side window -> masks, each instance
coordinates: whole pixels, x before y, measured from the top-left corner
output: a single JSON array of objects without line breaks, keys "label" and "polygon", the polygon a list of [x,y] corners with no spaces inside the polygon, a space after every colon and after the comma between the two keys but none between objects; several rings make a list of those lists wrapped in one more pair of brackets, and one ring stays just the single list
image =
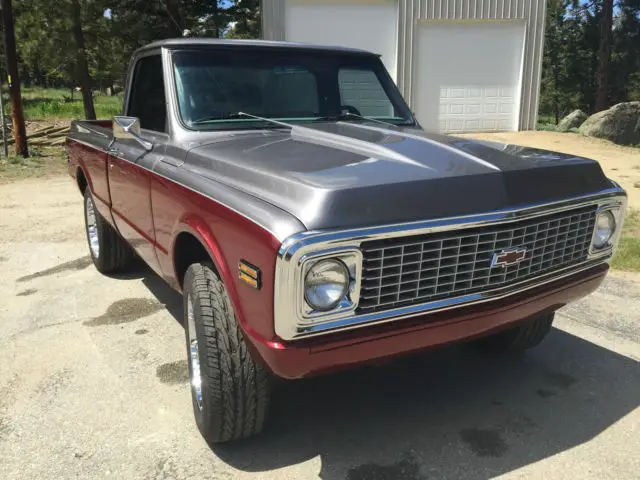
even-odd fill
[{"label": "side window", "polygon": [[139,117],[141,128],[159,132],[166,132],[166,116],[167,118],[164,84],[162,68],[162,63],[160,55],[154,55],[142,58],[135,64],[133,80],[131,87],[131,95],[128,107],[128,116]]},{"label": "side window", "polygon": [[359,111],[361,116],[382,117],[394,117],[394,108],[376,75],[372,70],[363,70],[352,68],[341,68],[338,74],[338,78],[341,101],[341,105],[354,107]]}]

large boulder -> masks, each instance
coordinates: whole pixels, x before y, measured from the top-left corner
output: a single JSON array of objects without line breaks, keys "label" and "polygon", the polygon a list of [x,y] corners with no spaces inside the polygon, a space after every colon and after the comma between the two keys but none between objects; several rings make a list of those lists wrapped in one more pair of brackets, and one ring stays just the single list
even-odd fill
[{"label": "large boulder", "polygon": [[575,128],[579,128],[588,117],[588,115],[581,110],[577,109],[562,119],[557,126],[556,130],[560,132],[567,132]]},{"label": "large boulder", "polygon": [[617,104],[609,109],[597,113],[588,118],[580,127],[579,132],[584,135],[606,139],[618,144],[629,145],[635,145],[640,144],[640,102],[635,101]]}]

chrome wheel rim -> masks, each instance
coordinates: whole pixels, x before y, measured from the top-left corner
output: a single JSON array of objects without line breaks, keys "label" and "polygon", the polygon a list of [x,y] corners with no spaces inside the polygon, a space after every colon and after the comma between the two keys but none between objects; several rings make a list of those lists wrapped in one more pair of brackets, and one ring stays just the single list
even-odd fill
[{"label": "chrome wheel rim", "polygon": [[187,301],[187,325],[189,352],[189,358],[191,369],[191,384],[198,409],[201,411],[203,410],[202,387],[202,382],[199,355],[199,348],[196,334],[195,321],[193,309],[193,302],[191,297],[189,294]]},{"label": "chrome wheel rim", "polygon": [[98,236],[97,221],[97,214],[95,210],[93,202],[90,196],[87,196],[85,203],[86,203],[86,225],[89,244],[92,254],[95,258],[99,258],[100,249]]}]

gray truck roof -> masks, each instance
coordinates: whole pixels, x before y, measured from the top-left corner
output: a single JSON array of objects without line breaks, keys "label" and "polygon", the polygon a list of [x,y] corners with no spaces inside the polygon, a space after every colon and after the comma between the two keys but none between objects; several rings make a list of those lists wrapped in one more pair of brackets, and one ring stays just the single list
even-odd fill
[{"label": "gray truck roof", "polygon": [[190,38],[186,37],[182,38],[167,39],[153,42],[138,49],[135,53],[157,48],[179,48],[216,46],[229,47],[245,47],[250,46],[254,47],[275,48],[284,48],[314,50],[323,50],[370,55],[377,55],[366,50],[337,46],[319,45],[308,43],[278,41],[256,40],[232,40],[205,38]]}]

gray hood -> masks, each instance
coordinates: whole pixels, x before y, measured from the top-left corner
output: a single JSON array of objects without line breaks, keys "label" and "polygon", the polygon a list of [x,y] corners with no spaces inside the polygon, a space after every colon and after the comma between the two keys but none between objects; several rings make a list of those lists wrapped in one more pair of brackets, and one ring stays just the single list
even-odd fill
[{"label": "gray hood", "polygon": [[529,148],[426,133],[421,130],[387,127],[381,124],[336,122],[312,124],[308,127],[246,131],[226,135],[190,150],[183,168],[256,196],[294,215],[309,229],[346,228],[405,222],[477,213],[588,194],[612,187],[597,162],[579,157]]}]

